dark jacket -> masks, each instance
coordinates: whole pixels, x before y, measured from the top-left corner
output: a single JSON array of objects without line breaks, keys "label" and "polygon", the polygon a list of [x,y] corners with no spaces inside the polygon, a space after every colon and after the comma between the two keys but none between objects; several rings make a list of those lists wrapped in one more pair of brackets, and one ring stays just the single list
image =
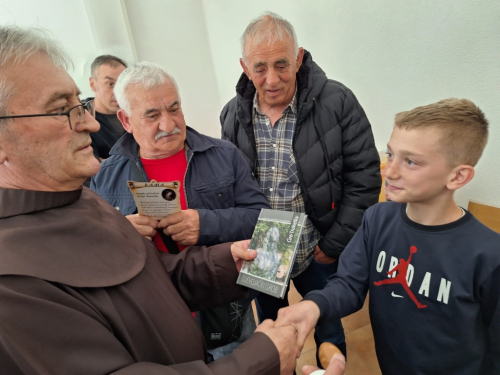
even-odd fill
[{"label": "dark jacket", "polygon": [[90,133],[92,141],[92,146],[95,156],[99,159],[106,159],[110,156],[109,152],[113,146],[121,136],[125,133],[124,128],[122,132],[118,132],[109,122],[105,115],[98,112],[96,112],[96,119],[100,125],[100,130],[94,133]]},{"label": "dark jacket", "polygon": [[[251,238],[261,208],[269,208],[269,205],[241,155],[235,147],[228,142],[202,135],[187,126],[187,158],[188,164],[184,182],[184,186],[188,208],[197,209],[200,219],[200,232],[198,244],[209,245]],[[101,169],[92,179],[91,188],[112,205],[117,208],[125,215],[136,213],[136,206],[127,184],[127,180],[134,180],[130,162],[135,163],[143,173],[144,180],[148,180],[138,154],[138,145],[132,135],[127,133],[116,144],[111,151],[111,157],[101,163]]]},{"label": "dark jacket", "polygon": [[[310,54],[305,50],[303,63],[297,74],[297,122],[293,142],[293,151],[297,165],[298,175],[308,217],[323,236],[318,245],[327,256],[337,259],[361,223],[365,209],[377,202],[381,185],[378,154],[375,146],[370,124],[361,106],[352,92],[341,83],[328,79],[319,66],[314,63]],[[240,150],[254,173],[258,164],[252,118],[253,100],[256,91],[253,84],[243,73],[236,87],[237,95],[223,109],[221,113],[222,137],[234,143]]]}]

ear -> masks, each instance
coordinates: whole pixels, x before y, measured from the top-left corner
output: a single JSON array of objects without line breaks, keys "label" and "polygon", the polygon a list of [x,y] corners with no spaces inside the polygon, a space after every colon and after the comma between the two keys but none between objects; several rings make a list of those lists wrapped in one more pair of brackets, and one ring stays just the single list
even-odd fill
[{"label": "ear", "polygon": [[447,184],[447,188],[454,191],[464,186],[474,177],[475,171],[473,167],[469,165],[459,165],[452,170],[450,179]]},{"label": "ear", "polygon": [[249,70],[246,65],[243,59],[241,57],[240,60],[240,64],[244,72],[247,76],[249,80],[252,80],[249,74]]},{"label": "ear", "polygon": [[133,132],[133,127],[130,121],[130,118],[123,109],[119,109],[117,113],[117,116],[120,121],[127,132],[132,134]]},{"label": "ear", "polygon": [[302,64],[304,53],[304,49],[301,47],[300,46],[296,61],[297,67],[297,72]]},{"label": "ear", "polygon": [[89,77],[89,82],[91,89],[94,93],[96,92],[95,83],[95,81],[93,77],[91,77],[93,76]]}]

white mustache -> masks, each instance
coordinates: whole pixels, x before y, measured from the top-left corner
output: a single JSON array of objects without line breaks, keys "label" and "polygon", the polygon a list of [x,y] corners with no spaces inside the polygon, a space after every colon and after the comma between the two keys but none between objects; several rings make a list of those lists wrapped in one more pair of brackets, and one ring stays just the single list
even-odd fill
[{"label": "white mustache", "polygon": [[155,140],[157,140],[163,137],[171,135],[180,133],[180,129],[176,127],[172,132],[168,132],[162,131],[158,132],[155,137]]}]

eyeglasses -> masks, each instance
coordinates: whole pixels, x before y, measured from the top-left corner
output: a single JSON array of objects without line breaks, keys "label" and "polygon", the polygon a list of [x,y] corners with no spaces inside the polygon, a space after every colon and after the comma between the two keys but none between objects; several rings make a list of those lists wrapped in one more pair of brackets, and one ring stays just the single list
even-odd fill
[{"label": "eyeglasses", "polygon": [[37,114],[24,115],[6,116],[1,116],[0,119],[10,119],[17,118],[34,117],[57,116],[68,116],[69,126],[72,131],[72,122],[75,124],[82,121],[85,115],[85,109],[93,117],[95,117],[95,104],[93,100],[88,101],[75,106],[64,112],[55,113]]}]

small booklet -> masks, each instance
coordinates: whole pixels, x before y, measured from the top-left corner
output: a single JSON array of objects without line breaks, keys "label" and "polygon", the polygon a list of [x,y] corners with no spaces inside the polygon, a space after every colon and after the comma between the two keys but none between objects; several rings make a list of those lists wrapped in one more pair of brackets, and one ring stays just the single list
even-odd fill
[{"label": "small booklet", "polygon": [[127,183],[133,195],[139,214],[149,216],[155,220],[160,220],[174,213],[181,211],[179,187],[180,189],[180,181],[166,182],[159,182],[152,180],[149,182],[144,182],[128,181]]},{"label": "small booklet", "polygon": [[254,260],[244,262],[236,283],[279,298],[284,298],[298,247],[300,237],[307,215],[302,213],[266,209],[262,209],[252,236],[249,249],[257,250],[258,254]]}]

